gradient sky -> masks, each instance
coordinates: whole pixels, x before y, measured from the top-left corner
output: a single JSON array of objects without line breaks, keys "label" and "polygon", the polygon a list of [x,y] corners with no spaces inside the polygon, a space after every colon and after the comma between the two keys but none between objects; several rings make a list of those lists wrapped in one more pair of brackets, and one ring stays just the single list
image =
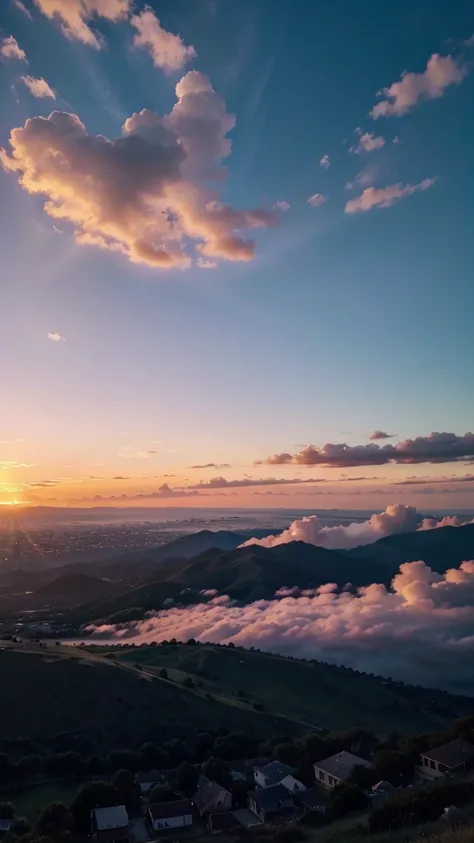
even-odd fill
[{"label": "gradient sky", "polygon": [[[6,148],[0,173],[0,345],[2,368],[0,431],[0,501],[177,505],[379,508],[401,500],[428,509],[474,508],[474,440],[461,440],[455,461],[435,450],[433,459],[399,464],[308,465],[294,456],[311,444],[367,445],[375,429],[393,436],[376,441],[382,446],[446,431],[461,437],[474,427],[473,329],[474,8],[470,0],[433,1],[427,15],[426,0],[352,3],[348,0],[150,0],[161,25],[156,43],[162,58],[134,41],[144,3],[107,0],[108,17],[77,17],[74,32],[60,14],[67,0],[3,0],[0,11],[0,146]],[[88,134],[119,139],[125,120],[143,109],[168,116],[177,100],[176,85],[192,70],[181,88],[196,96],[191,124],[171,119],[139,131],[153,147],[167,183],[166,201],[154,196],[154,211],[168,233],[158,245],[172,268],[138,258],[139,246],[123,235],[126,190],[151,191],[147,156],[123,153],[123,192],[113,177],[100,209],[123,232],[112,241],[96,228],[105,248],[78,242],[85,231],[62,204],[61,218],[50,216],[43,207],[52,192],[32,193],[48,152],[40,145],[41,123],[31,123],[28,173],[25,150],[18,141],[14,160],[9,138],[28,118],[47,117],[54,109],[78,115]],[[95,193],[98,170],[88,169],[92,146],[83,150],[73,200]],[[208,491],[188,488],[216,477],[229,481],[270,478],[321,483],[229,487],[221,480]],[[187,149],[177,180],[165,158],[164,132],[174,132],[176,155]],[[77,148],[71,140],[69,159],[54,158],[56,193],[67,181]],[[69,0],[69,8],[98,8],[97,0]],[[106,153],[100,179],[114,173]],[[415,477],[424,482],[393,487],[393,483]],[[265,465],[270,454],[293,455]],[[224,105],[236,124],[227,131]],[[203,125],[199,108],[215,119]],[[177,253],[168,252],[172,230]]]}]

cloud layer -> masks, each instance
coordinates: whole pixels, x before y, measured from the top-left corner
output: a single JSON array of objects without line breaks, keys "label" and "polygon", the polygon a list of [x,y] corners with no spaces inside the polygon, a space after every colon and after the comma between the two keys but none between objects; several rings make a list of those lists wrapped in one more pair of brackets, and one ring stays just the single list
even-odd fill
[{"label": "cloud layer", "polygon": [[414,185],[403,185],[399,183],[382,188],[368,187],[359,196],[349,200],[345,206],[345,212],[351,214],[368,211],[375,207],[388,208],[405,197],[412,195],[417,192],[426,190],[433,186],[436,180],[435,178],[426,178],[419,183]]},{"label": "cloud layer", "polygon": [[420,101],[425,100],[440,98],[449,86],[460,83],[467,73],[467,69],[459,64],[450,55],[444,56],[433,54],[428,61],[426,68],[422,73],[414,73],[404,72],[400,80],[383,89],[378,96],[385,97],[371,109],[370,116],[374,119],[385,116],[400,116],[405,114],[416,106]]},{"label": "cloud layer", "polygon": [[266,227],[276,221],[275,212],[262,209],[237,210],[221,202],[211,183],[223,175],[222,160],[230,154],[231,144],[226,134],[235,126],[235,117],[227,112],[224,101],[214,90],[207,76],[192,70],[176,84],[177,101],[169,115],[160,116],[148,110],[134,114],[124,122],[122,137],[110,140],[102,135],[90,135],[77,115],[54,111],[47,119],[40,117],[28,119],[23,127],[13,129],[10,137],[11,153],[0,150],[0,161],[6,169],[17,174],[20,184],[26,191],[46,196],[45,211],[54,219],[72,224],[77,242],[123,253],[132,261],[163,268],[186,267],[191,264],[192,244],[200,256],[236,261],[249,261],[255,257],[255,242],[242,237],[241,230]]},{"label": "cloud layer", "polygon": [[[285,452],[269,456],[263,463],[269,465],[294,464],[299,465],[317,465],[340,468],[367,465],[384,465],[391,462],[403,464],[444,463],[474,458],[474,433],[469,432],[461,436],[446,432],[434,432],[429,435],[401,441],[395,445],[389,444],[380,446],[375,443],[352,446],[342,443],[338,444],[328,443],[320,448],[310,445],[295,454]],[[261,464],[260,460],[255,464]]]},{"label": "cloud layer", "polygon": [[[245,607],[235,605],[224,595],[188,608],[172,608],[154,613],[144,621],[117,626],[93,627],[98,636],[141,642],[174,638],[184,641],[192,637],[204,641],[259,647],[264,650],[310,658],[318,658],[352,667],[417,683],[440,685],[455,690],[474,691],[471,666],[474,656],[474,633],[472,615],[474,600],[474,561],[467,561],[441,575],[436,574],[422,561],[402,564],[389,589],[377,583],[360,589],[355,595],[345,591],[337,593],[334,586],[327,585],[301,596],[284,596],[280,599],[258,601]],[[293,589],[278,593],[290,595]]]}]

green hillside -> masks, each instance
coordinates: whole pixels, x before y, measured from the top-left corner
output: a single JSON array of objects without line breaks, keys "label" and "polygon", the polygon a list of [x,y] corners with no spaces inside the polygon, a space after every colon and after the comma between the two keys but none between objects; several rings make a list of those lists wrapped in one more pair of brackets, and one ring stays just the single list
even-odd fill
[{"label": "green hillside", "polygon": [[414,689],[346,669],[315,662],[307,662],[229,647],[198,644],[140,647],[118,652],[117,656],[124,662],[141,664],[158,672],[165,666],[171,678],[181,681],[188,676],[203,683],[203,688],[220,699],[261,701],[265,709],[311,725],[336,731],[359,726],[380,733],[395,731],[404,733],[439,729],[455,717],[474,711],[474,701],[454,697],[438,690]]}]

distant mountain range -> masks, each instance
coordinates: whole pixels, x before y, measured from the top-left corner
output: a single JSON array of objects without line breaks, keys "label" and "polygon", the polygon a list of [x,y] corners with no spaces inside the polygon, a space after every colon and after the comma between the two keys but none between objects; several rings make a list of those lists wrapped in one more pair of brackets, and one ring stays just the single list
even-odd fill
[{"label": "distant mountain range", "polygon": [[[230,531],[201,531],[145,552],[133,552],[93,563],[69,565],[58,572],[10,572],[0,578],[0,606],[11,608],[33,604],[37,609],[40,605],[79,607],[73,614],[75,619],[94,620],[125,612],[128,618],[140,617],[147,611],[161,608],[166,599],[182,602],[197,601],[201,590],[213,589],[244,602],[271,597],[282,587],[314,588],[332,581],[342,588],[348,584],[358,587],[378,581],[388,586],[402,563],[421,559],[439,574],[467,559],[474,559],[474,523],[460,527],[447,527],[390,536],[371,544],[348,551],[334,551],[301,542],[294,542],[269,548],[254,545],[238,547],[248,536]],[[25,591],[33,592],[26,599]]]}]

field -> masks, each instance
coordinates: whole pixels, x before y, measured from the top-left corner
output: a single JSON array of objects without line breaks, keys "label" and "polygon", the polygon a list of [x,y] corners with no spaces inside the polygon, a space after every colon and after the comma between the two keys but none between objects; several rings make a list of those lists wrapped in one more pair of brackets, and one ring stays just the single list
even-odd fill
[{"label": "field", "polygon": [[56,782],[57,783],[47,783],[34,786],[11,792],[3,792],[1,795],[14,804],[17,816],[25,816],[30,822],[34,821],[43,807],[53,802],[62,802],[67,805],[72,801],[80,786],[78,783]]},{"label": "field", "polygon": [[263,703],[264,709],[302,723],[310,728],[319,727],[332,730],[342,730],[354,727],[363,727],[378,733],[394,731],[405,733],[438,729],[457,716],[473,711],[474,701],[461,701],[440,692],[421,689],[410,690],[370,676],[316,662],[309,663],[240,649],[198,644],[200,645],[169,645],[157,647],[150,646],[118,651],[117,658],[130,664],[140,664],[159,673],[164,666],[169,676],[179,683],[189,676],[194,683],[201,682],[203,690],[211,692],[216,698],[233,702],[257,701]]}]

